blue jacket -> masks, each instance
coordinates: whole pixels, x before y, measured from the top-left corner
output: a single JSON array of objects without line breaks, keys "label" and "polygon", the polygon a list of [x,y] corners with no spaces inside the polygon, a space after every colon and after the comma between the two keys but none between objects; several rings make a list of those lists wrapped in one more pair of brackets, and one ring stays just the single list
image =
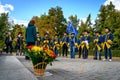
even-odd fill
[{"label": "blue jacket", "polygon": [[69,43],[69,37],[63,37],[62,40],[62,42],[66,42]]},{"label": "blue jacket", "polygon": [[94,39],[94,40],[97,39],[98,39],[98,40],[97,44],[100,45],[103,41],[103,37],[101,36],[97,37],[96,35]]},{"label": "blue jacket", "polygon": [[15,47],[16,49],[20,49],[21,41],[21,37],[18,37],[17,35],[17,42]]},{"label": "blue jacket", "polygon": [[90,42],[90,36],[83,36],[81,40],[84,41],[86,41],[87,40],[89,44]]},{"label": "blue jacket", "polygon": [[[71,37],[69,41],[70,47],[70,49],[73,48],[75,49],[75,52],[78,52],[78,48],[76,47],[77,48],[74,47],[77,42],[77,38],[75,37],[72,39]],[[76,46],[77,46],[77,45],[76,44]]]},{"label": "blue jacket", "polygon": [[74,46],[75,44],[76,42],[77,44],[77,38],[75,37],[72,39],[71,37],[69,41],[70,45],[70,46]]},{"label": "blue jacket", "polygon": [[52,43],[53,43],[53,47],[55,44],[56,41],[59,45],[60,43],[60,39],[56,40],[54,39]]},{"label": "blue jacket", "polygon": [[79,38],[77,42],[78,44],[79,45],[80,45],[82,41],[82,37],[80,40]]},{"label": "blue jacket", "polygon": [[27,28],[26,31],[26,40],[27,44],[29,42],[35,42],[37,40],[36,31],[36,27],[33,25],[35,24],[29,23]]},{"label": "blue jacket", "polygon": [[110,34],[105,34],[103,37],[103,42],[107,42],[105,41],[109,40],[113,41],[114,38],[112,33],[108,33]]}]

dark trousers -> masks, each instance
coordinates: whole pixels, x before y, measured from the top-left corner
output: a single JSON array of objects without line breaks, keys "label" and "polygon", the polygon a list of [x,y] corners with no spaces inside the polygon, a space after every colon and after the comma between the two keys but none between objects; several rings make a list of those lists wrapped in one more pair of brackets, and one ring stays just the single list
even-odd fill
[{"label": "dark trousers", "polygon": [[105,45],[104,49],[104,53],[105,57],[106,60],[108,58],[108,54],[109,55],[109,59],[112,59],[112,55],[111,48],[109,50]]},{"label": "dark trousers", "polygon": [[57,56],[58,56],[58,52],[59,52],[57,48],[56,49],[55,47],[54,52],[56,55]]},{"label": "dark trousers", "polygon": [[88,50],[85,46],[82,50],[82,57],[83,59],[87,59],[88,57]]},{"label": "dark trousers", "polygon": [[63,45],[62,50],[62,55],[64,58],[64,54],[67,58],[68,49],[67,45]]},{"label": "dark trousers", "polygon": [[[34,47],[35,43],[36,42],[27,42],[27,46],[29,46],[33,45]],[[25,59],[28,60],[30,59],[28,55],[25,55]]]},{"label": "dark trousers", "polygon": [[75,47],[74,46],[70,46],[70,52],[71,58],[73,58],[74,60],[75,56]]},{"label": "dark trousers", "polygon": [[20,43],[17,43],[15,47],[16,51],[16,55],[19,55],[20,53]]},{"label": "dark trousers", "polygon": [[97,59],[101,60],[102,50],[99,51],[96,47],[94,53],[94,59],[96,60]]},{"label": "dark trousers", "polygon": [[6,44],[6,52],[7,54],[10,47],[10,52],[12,55],[12,48],[13,50],[12,44]]},{"label": "dark trousers", "polygon": [[79,51],[79,58],[81,58],[82,48],[80,46]]}]

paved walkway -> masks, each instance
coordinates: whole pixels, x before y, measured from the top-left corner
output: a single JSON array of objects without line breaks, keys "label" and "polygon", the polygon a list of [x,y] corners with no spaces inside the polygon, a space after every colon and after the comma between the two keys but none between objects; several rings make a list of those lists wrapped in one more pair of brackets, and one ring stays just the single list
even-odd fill
[{"label": "paved walkway", "polygon": [[[53,74],[54,75],[50,76],[36,77],[40,80],[120,80],[120,60],[112,61],[113,62],[106,61],[102,61],[89,59],[85,60],[81,59],[76,59],[64,58],[60,57],[56,59],[59,61],[55,61],[53,64],[53,66],[48,65],[46,71],[47,71]],[[33,74],[32,65],[31,61],[28,61],[24,60],[24,57],[17,57],[22,63],[25,67],[26,66]]]},{"label": "paved walkway", "polygon": [[0,54],[0,80],[37,80],[37,78],[26,68],[25,67],[22,63],[21,65],[21,62],[14,56],[1,56]]}]

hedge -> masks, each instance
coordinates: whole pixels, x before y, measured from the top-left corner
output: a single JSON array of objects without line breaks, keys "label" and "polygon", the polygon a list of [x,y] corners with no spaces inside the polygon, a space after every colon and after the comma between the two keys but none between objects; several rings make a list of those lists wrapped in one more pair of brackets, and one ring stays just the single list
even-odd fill
[{"label": "hedge", "polygon": [[[112,50],[112,56],[115,57],[120,57],[120,50]],[[93,50],[89,50],[89,55],[94,55],[94,51]],[[104,56],[104,52],[102,50],[102,56]]]}]

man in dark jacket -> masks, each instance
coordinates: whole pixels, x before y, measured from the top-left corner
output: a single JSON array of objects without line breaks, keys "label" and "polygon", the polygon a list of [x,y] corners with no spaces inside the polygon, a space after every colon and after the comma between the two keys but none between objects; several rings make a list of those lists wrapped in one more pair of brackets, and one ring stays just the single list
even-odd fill
[{"label": "man in dark jacket", "polygon": [[12,44],[13,40],[11,34],[11,32],[9,32],[8,31],[7,36],[5,39],[6,49],[6,54],[8,54],[8,50],[10,47],[10,54],[12,54],[12,48],[13,50]]},{"label": "man in dark jacket", "polygon": [[65,56],[67,57],[68,50],[69,38],[66,32],[64,32],[64,37],[62,39],[62,55],[64,58],[64,52],[66,55]]},{"label": "man in dark jacket", "polygon": [[[35,45],[35,41],[37,40],[36,31],[36,27],[34,26],[35,22],[34,20],[31,20],[28,25],[27,29],[26,30],[26,40],[27,46],[30,46],[33,45],[31,46]],[[29,58],[26,54],[25,59],[29,59]]]},{"label": "man in dark jacket", "polygon": [[109,60],[111,63],[112,59],[112,51],[111,53],[112,43],[114,38],[112,33],[111,32],[110,28],[106,27],[105,28],[105,35],[103,37],[103,47],[104,51],[105,59],[103,59],[104,61],[107,60],[109,54]]},{"label": "man in dark jacket", "polygon": [[100,31],[96,31],[95,33],[94,42],[94,53],[95,51],[94,56],[94,60],[98,60],[97,59],[101,60],[102,53],[102,49],[103,37],[101,36],[101,32]]},{"label": "man in dark jacket", "polygon": [[81,44],[82,48],[82,55],[83,59],[87,59],[88,57],[88,53],[90,40],[90,36],[87,34],[90,33],[86,30],[84,30],[84,35],[83,35]]},{"label": "man in dark jacket", "polygon": [[16,44],[15,49],[16,47],[16,55],[20,55],[18,56],[22,55],[20,54],[20,50],[22,39],[21,35],[22,37],[22,32],[19,32],[17,37],[16,38]]}]

